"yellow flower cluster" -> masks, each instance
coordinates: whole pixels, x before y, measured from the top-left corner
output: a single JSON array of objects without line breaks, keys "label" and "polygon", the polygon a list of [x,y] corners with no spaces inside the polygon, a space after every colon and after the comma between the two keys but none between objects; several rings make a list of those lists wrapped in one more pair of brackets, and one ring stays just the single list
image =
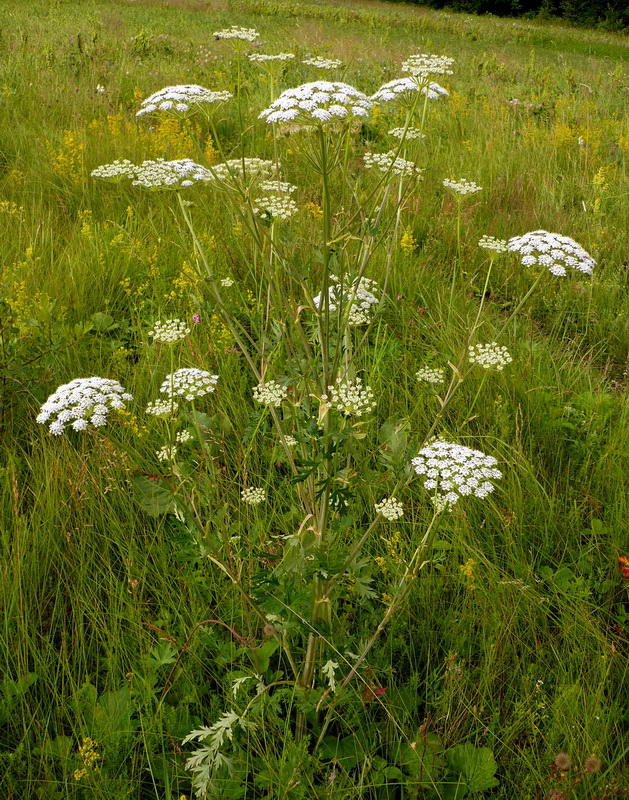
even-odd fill
[{"label": "yellow flower cluster", "polygon": [[56,151],[49,145],[52,171],[56,174],[70,179],[74,184],[80,184],[83,179],[83,159],[85,148],[85,143],[81,133],[70,130],[65,130],[63,134],[61,147]]},{"label": "yellow flower cluster", "polygon": [[475,584],[475,568],[478,563],[475,559],[469,558],[465,563],[459,566],[459,569],[465,580],[467,588],[474,591],[477,587]]},{"label": "yellow flower cluster", "polygon": [[16,217],[23,221],[24,217],[24,208],[18,205],[12,201],[2,200],[0,203],[0,214],[5,215],[9,217],[16,218]]},{"label": "yellow flower cluster", "polygon": [[73,774],[74,780],[79,781],[91,772],[98,772],[99,768],[96,763],[101,759],[101,754],[98,753],[96,749],[98,746],[97,742],[89,737],[82,738],[82,743],[78,749],[78,755],[83,765],[81,769],[75,770]]},{"label": "yellow flower cluster", "polygon": [[404,232],[401,238],[400,243],[400,248],[405,252],[410,253],[414,251],[417,246],[417,242],[414,237],[412,230],[408,227]]}]

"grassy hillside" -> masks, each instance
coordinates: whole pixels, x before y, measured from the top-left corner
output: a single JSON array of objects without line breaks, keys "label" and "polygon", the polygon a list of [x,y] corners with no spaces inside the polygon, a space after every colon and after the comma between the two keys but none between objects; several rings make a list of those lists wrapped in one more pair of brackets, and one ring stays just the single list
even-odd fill
[{"label": "grassy hillside", "polygon": [[[202,795],[203,774],[186,760],[201,746],[209,798],[300,799],[616,798],[629,796],[628,744],[629,561],[627,485],[627,201],[625,165],[628,148],[626,40],[608,33],[450,14],[378,2],[135,0],[4,0],[0,48],[0,508],[1,554],[0,787],[7,800],[178,800]],[[314,80],[342,81],[371,96],[415,52],[454,57],[451,74],[433,76],[450,94],[435,100],[411,92],[409,104],[381,102],[349,123],[268,124],[258,116],[284,90]],[[463,496],[445,509],[410,462],[435,437],[490,455],[500,471],[486,497]],[[89,376],[115,379],[133,396],[101,426],[54,435],[35,418],[58,386]],[[524,267],[519,254],[478,247],[483,234],[507,240],[538,228],[574,238],[597,262],[591,276],[572,269],[559,278],[540,264]],[[188,158],[208,169],[238,158],[225,177],[165,191],[90,176],[102,164]],[[194,116],[135,115],[151,92],[176,84],[198,84],[233,96]],[[218,376],[214,390],[160,416],[147,413],[172,372],[194,367]],[[290,219],[264,212],[262,179],[294,183]],[[362,416],[328,389],[338,379],[370,386],[373,398]],[[499,370],[471,364],[467,348],[496,341],[513,359]],[[408,175],[366,166],[365,152],[405,158]],[[154,337],[155,322],[176,319],[189,332],[173,345]],[[257,29],[256,43],[214,39],[212,33],[233,25]],[[403,504],[403,516],[388,520],[374,505],[392,495]],[[266,174],[237,176],[245,157],[269,160]],[[462,177],[483,188],[462,197],[442,184]],[[294,53],[271,67],[250,61],[248,53]],[[312,55],[341,60],[328,71],[302,63]],[[419,370],[438,370],[435,384],[416,378]],[[368,307],[354,317],[357,285]],[[264,501],[248,503],[246,490],[263,489]],[[200,744],[182,740],[205,725]]]}]

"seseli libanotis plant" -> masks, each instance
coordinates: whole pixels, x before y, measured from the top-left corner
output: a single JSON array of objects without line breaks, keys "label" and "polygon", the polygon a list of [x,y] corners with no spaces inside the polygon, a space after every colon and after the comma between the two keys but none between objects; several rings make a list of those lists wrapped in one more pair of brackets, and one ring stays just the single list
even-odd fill
[{"label": "seseli libanotis plant", "polygon": [[[426,136],[429,102],[449,94],[431,78],[454,74],[452,58],[419,53],[401,66],[408,76],[389,81],[370,95],[342,81],[316,80],[282,91],[248,120],[241,92],[216,92],[194,85],[167,87],[146,98],[138,113],[204,117],[222,161],[205,165],[192,160],[118,161],[95,169],[92,176],[164,193],[177,213],[198,278],[199,303],[204,313],[217,315],[230,333],[246,365],[248,388],[242,400],[255,418],[255,429],[272,429],[292,488],[293,509],[273,539],[237,544],[213,534],[212,510],[204,506],[203,489],[216,473],[209,411],[220,396],[224,380],[205,352],[186,347],[192,330],[184,320],[164,316],[146,329],[146,351],[169,366],[159,373],[154,395],[144,402],[146,424],[160,431],[163,439],[155,457],[169,501],[165,506],[192,535],[206,566],[224,576],[241,599],[250,637],[270,642],[274,669],[243,636],[240,669],[220,714],[185,738],[198,744],[187,763],[198,798],[209,797],[240,759],[239,738],[253,737],[261,719],[291,692],[286,734],[315,753],[367,672],[369,654],[431,558],[431,546],[441,522],[470,504],[490,501],[503,475],[490,440],[477,449],[469,434],[447,422],[450,402],[464,382],[483,375],[469,417],[485,381],[507,376],[513,356],[499,340],[546,273],[565,275],[568,267],[589,275],[595,261],[570,238],[539,231],[506,240],[486,235],[479,243],[490,259],[472,325],[464,334],[454,357],[445,354],[439,364],[432,353],[414,368],[417,390],[438,401],[421,437],[404,445],[402,457],[385,469],[379,464],[360,475],[360,463],[370,463],[369,444],[378,415],[377,366],[372,343],[385,314],[397,313],[389,288],[402,216],[421,190],[424,163],[417,163]],[[337,618],[344,604],[375,595],[363,549],[380,528],[408,518],[413,507],[423,510],[413,531],[414,552],[389,590],[380,620],[350,655],[336,636]],[[207,251],[193,204],[201,202],[228,208],[242,232],[240,259],[258,289],[246,315],[230,293],[241,290],[237,274],[227,275]],[[133,398],[118,384],[95,396],[91,385],[65,385],[48,402],[37,420],[49,423],[54,434],[86,431]],[[520,253],[525,267],[543,267],[490,342],[479,340],[493,261],[512,252]],[[275,473],[270,468],[264,480],[244,469],[235,478],[243,516],[258,537],[264,529],[265,509],[274,502]],[[450,293],[456,292],[462,257],[461,223],[463,203],[481,202],[490,191],[471,180],[441,175],[439,192],[457,207],[457,251]],[[307,197],[316,192],[317,228],[304,264],[291,257],[292,235],[305,218]],[[375,104],[389,116],[393,147],[375,153],[362,133]],[[289,171],[288,149],[293,140],[318,176],[318,186],[304,187]],[[247,151],[248,128],[263,125],[273,148],[273,158]],[[220,134],[217,116],[236,102],[240,127],[236,144]],[[257,39],[255,30],[232,28],[213,34],[243,47]],[[171,670],[164,693],[174,684],[184,651]],[[264,552],[264,575],[250,568]],[[267,59],[288,60],[293,54],[280,54]],[[321,59],[303,63],[324,69]],[[269,73],[271,87],[281,72]],[[369,496],[368,512],[359,499]]]}]

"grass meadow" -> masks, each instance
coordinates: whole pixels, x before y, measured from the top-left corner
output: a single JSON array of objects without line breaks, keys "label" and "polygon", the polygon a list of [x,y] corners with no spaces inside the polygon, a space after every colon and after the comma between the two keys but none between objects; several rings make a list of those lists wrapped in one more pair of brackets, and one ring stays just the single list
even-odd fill
[{"label": "grass meadow", "polygon": [[[0,607],[0,792],[5,800],[187,800],[196,797],[256,800],[462,800],[466,798],[610,800],[629,796],[629,589],[627,370],[627,49],[621,35],[520,20],[469,17],[391,3],[281,0],[3,0],[0,36]],[[345,82],[369,97],[416,52],[453,57],[450,74],[432,75],[449,93],[433,100],[416,89],[398,102],[375,102],[363,117],[267,122],[258,116],[286,89],[315,81]],[[54,434],[36,418],[57,387],[90,375],[115,380],[132,396],[101,425]],[[444,500],[410,462],[435,438],[482,452],[501,474],[485,491]],[[483,234],[505,240],[540,229],[571,237],[597,261],[591,276],[572,268],[561,278],[542,265],[522,266],[520,254],[478,247]],[[212,177],[163,190],[91,176],[103,164],[191,158]],[[194,115],[136,112],[151,92],[183,83],[233,95]],[[171,375],[186,367],[207,371],[216,385],[153,415],[146,406],[174,395]],[[512,360],[483,368],[468,359],[468,347],[495,341]],[[287,218],[260,197],[263,178],[294,184],[282,197]],[[257,30],[256,41],[215,39],[213,33],[234,25]],[[164,320],[180,320],[184,335],[171,343],[151,334]],[[463,178],[483,188],[462,196],[442,183]],[[256,63],[248,54],[292,52],[291,60]],[[329,71],[303,63],[313,55],[342,62]],[[382,171],[364,153],[391,154]]]}]

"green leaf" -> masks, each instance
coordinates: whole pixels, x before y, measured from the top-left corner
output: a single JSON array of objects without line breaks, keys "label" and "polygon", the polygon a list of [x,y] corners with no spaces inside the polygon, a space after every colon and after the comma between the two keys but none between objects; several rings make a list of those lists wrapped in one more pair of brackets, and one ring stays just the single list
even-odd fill
[{"label": "green leaf", "polygon": [[[478,748],[468,742],[467,744],[459,745],[447,751],[446,758],[450,770],[459,780],[459,785],[470,793],[481,792],[496,786],[500,782],[494,777],[497,767],[492,750],[484,747]],[[458,794],[457,797],[464,797],[464,794]]]},{"label": "green leaf", "polygon": [[151,650],[150,657],[151,662],[154,667],[159,667],[172,664],[176,661],[177,655],[177,650],[168,642],[160,642]]},{"label": "green leaf", "polygon": [[110,314],[103,312],[96,312],[90,317],[91,329],[97,333],[103,333],[117,329],[119,327],[117,323],[114,323],[114,319]]},{"label": "green leaf", "polygon": [[159,516],[163,514],[174,513],[176,507],[173,494],[158,480],[153,480],[142,475],[139,475],[132,478],[132,484],[136,500],[144,512],[152,516]]},{"label": "green leaf", "polygon": [[271,656],[279,648],[279,642],[275,639],[269,639],[260,646],[261,647],[252,648],[252,655],[254,663],[259,672],[262,674],[268,670]]}]

